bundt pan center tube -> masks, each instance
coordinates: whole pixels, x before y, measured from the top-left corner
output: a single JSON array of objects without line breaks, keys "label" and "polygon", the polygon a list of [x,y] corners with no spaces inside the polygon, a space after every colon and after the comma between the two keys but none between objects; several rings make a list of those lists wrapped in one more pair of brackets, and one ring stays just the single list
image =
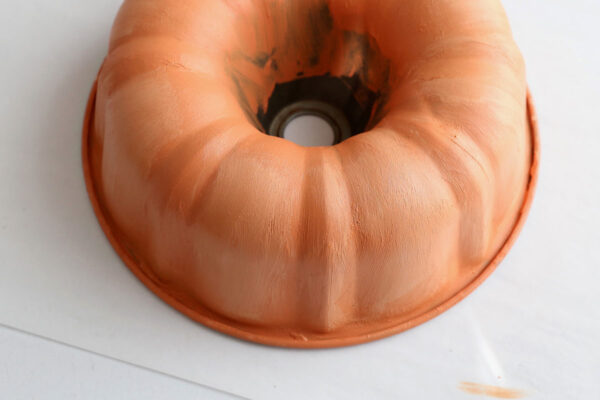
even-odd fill
[{"label": "bundt pan center tube", "polygon": [[[83,166],[89,196],[103,230],[122,260],[147,287],[182,313],[211,328],[247,340],[278,346],[313,348],[350,345],[389,336],[428,321],[465,297],[493,271],[515,240],[531,204],[537,173],[539,151],[535,113],[527,89],[523,62],[499,0],[395,0],[213,1],[125,0],[113,26],[108,53],[90,95],[83,128]],[[332,146],[303,147],[283,138],[286,126],[305,114],[322,117],[332,126]]]}]

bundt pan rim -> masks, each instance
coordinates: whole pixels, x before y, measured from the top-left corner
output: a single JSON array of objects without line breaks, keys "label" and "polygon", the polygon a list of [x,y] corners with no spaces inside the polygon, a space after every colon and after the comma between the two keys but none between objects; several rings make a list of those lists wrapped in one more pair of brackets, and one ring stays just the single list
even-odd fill
[{"label": "bundt pan rim", "polygon": [[439,315],[459,302],[472,292],[494,271],[513,245],[523,226],[529,211],[533,199],[538,177],[540,145],[537,118],[530,90],[527,88],[527,111],[528,123],[531,139],[531,161],[526,192],[516,221],[510,233],[498,251],[477,276],[452,296],[440,304],[417,316],[403,321],[388,320],[384,327],[378,327],[371,331],[364,329],[360,334],[340,334],[335,332],[306,337],[301,334],[282,329],[261,329],[220,316],[196,303],[193,307],[187,305],[154,280],[136,261],[117,238],[107,217],[104,213],[98,199],[89,161],[89,137],[96,100],[97,78],[92,87],[87,104],[84,119],[82,137],[82,159],[85,184],[95,214],[102,229],[116,253],[130,270],[145,286],[166,303],[191,319],[219,332],[248,341],[273,346],[295,348],[332,348],[360,344],[391,336],[422,324]]}]

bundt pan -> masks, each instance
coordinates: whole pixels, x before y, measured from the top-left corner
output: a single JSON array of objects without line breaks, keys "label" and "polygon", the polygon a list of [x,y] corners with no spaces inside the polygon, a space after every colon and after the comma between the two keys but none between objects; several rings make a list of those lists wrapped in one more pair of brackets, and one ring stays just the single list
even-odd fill
[{"label": "bundt pan", "polygon": [[[409,329],[443,312],[463,298],[490,274],[515,240],[531,201],[537,170],[538,151],[535,116],[528,95],[522,58],[515,44],[503,8],[498,0],[177,0],[125,0],[115,20],[107,55],[89,99],[83,134],[83,162],[88,191],[98,219],[114,248],[137,277],[166,302],[198,322],[236,337],[272,345],[295,347],[334,347],[369,341]],[[333,146],[304,147],[282,138],[282,127],[300,113],[317,114],[330,121],[337,135]]]}]

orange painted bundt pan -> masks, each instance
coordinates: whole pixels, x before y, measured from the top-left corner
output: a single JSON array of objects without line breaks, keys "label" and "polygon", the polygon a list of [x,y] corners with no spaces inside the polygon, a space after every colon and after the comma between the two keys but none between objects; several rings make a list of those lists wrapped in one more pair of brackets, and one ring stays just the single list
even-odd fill
[{"label": "orange painted bundt pan", "polygon": [[527,98],[527,108],[532,144],[532,160],[526,194],[517,220],[509,236],[501,248],[479,275],[460,291],[440,305],[412,319],[376,329],[358,335],[344,336],[329,336],[307,340],[301,336],[291,335],[288,331],[280,332],[253,327],[219,316],[207,309],[196,307],[189,307],[174,297],[145,273],[117,239],[99,203],[90,171],[88,139],[94,110],[96,94],[96,82],[94,82],[88,101],[83,125],[82,150],[83,170],[87,191],[95,213],[103,230],[114,249],[129,269],[151,290],[164,301],[190,318],[220,332],[253,342],[276,346],[300,348],[324,348],[339,347],[363,343],[387,337],[404,331],[421,324],[437,316],[462,300],[484,281],[496,268],[508,252],[518,236],[526,219],[533,199],[538,176],[539,150],[538,124],[532,99],[529,92]]},{"label": "orange painted bundt pan", "polygon": [[[333,1],[273,2],[266,21],[284,21],[287,15],[304,15],[284,28],[298,36],[309,22],[321,52],[313,52],[316,40],[287,42],[279,34],[251,42],[254,18],[242,18],[234,25],[243,41],[240,49],[228,50],[216,72],[223,81],[212,83],[207,72],[199,78],[194,68],[211,70],[212,60],[197,58],[186,42],[200,40],[214,58],[222,49],[198,35],[183,40],[172,32],[197,35],[186,7],[231,7],[236,11],[255,2],[179,2],[181,8],[160,9],[169,3],[127,0],[113,28],[110,51],[90,94],[83,128],[82,153],[86,186],[96,215],[111,244],[132,272],[163,300],[191,318],[213,329],[247,340],[278,346],[310,348],[345,346],[385,337],[423,323],[457,303],[489,276],[514,242],[529,210],[537,177],[539,150],[536,119],[530,96],[526,90],[521,60],[494,0],[481,3],[454,2],[449,30],[456,29],[448,48],[437,46],[424,56],[427,62],[411,69],[403,61],[414,61],[421,42],[402,39],[407,52],[398,52],[384,25],[376,41],[369,33],[352,31],[361,12]],[[360,112],[370,116],[368,127],[352,124],[355,133],[368,131],[342,144],[334,150],[305,150],[281,139],[261,135],[272,101],[265,96],[298,77],[327,76],[329,64],[335,77],[352,77]],[[201,79],[217,98],[215,109],[226,103],[229,120],[215,125],[209,135],[242,122],[245,130],[232,132],[255,137],[250,159],[235,158],[239,167],[226,169],[209,210],[198,214],[200,206],[187,204],[197,173],[206,174],[204,158],[188,158],[201,150],[204,142],[179,142],[167,161],[151,147],[166,144],[181,127],[177,124],[199,113],[208,123],[218,117],[209,101],[192,96],[185,79]],[[340,167],[330,163],[352,163],[349,193],[361,196],[353,203],[338,201]],[[445,31],[437,25],[447,17],[439,8],[428,9],[436,23],[414,24],[413,28],[436,38]],[[398,134],[397,120],[403,130],[400,153],[381,161],[373,157],[359,157],[365,149],[388,157],[391,134]],[[249,182],[251,175],[241,165],[252,171],[274,171],[271,186]],[[296,196],[286,208],[270,208],[272,200],[284,201],[286,187],[294,188]],[[408,74],[416,83],[400,94],[389,90]],[[122,83],[134,81],[126,89],[128,103],[110,102]],[[151,115],[137,101],[167,107],[170,114]],[[189,160],[197,161],[184,177],[183,187],[173,180]],[[307,157],[301,189],[298,185],[298,156]],[[381,2],[387,6],[406,3],[411,12],[419,12],[420,2]],[[348,18],[337,23],[329,13],[328,3]],[[153,97],[147,88],[167,89],[167,97]],[[168,96],[184,91],[176,100],[184,109],[172,108]],[[447,125],[439,126],[424,113],[436,113]],[[175,234],[171,237],[162,235],[165,222]],[[146,139],[148,129],[161,125],[152,138]],[[216,142],[239,140],[228,131],[225,139]],[[471,12],[470,24],[461,19],[466,11]],[[382,54],[395,51],[392,63]],[[302,200],[303,210],[289,210]],[[364,203],[373,197],[383,204]],[[422,97],[405,97],[417,91]],[[481,26],[487,37],[480,41]],[[281,218],[273,223],[264,216]],[[183,125],[188,135],[193,126]],[[220,176],[220,166],[211,175]],[[299,54],[298,62],[288,54]],[[469,129],[474,139],[462,132]]]}]

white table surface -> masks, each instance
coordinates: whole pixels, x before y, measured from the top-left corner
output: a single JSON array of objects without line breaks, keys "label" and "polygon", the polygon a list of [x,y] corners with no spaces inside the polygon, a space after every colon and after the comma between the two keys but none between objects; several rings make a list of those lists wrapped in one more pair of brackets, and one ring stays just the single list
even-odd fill
[{"label": "white table surface", "polygon": [[80,160],[80,129],[88,90],[105,53],[109,30],[120,0],[35,0],[6,3],[0,16],[0,90],[0,370],[0,399],[32,399],[228,398],[226,393],[259,399],[328,398],[404,398],[453,399],[476,398],[458,389],[463,380],[521,390],[527,399],[600,399],[600,262],[598,229],[600,225],[600,52],[598,48],[600,4],[597,0],[504,0],[516,38],[526,58],[530,84],[538,107],[542,144],[542,160],[538,190],[528,222],[514,248],[496,272],[466,300],[434,320],[402,334],[369,344],[335,350],[303,351],[271,348],[243,342],[214,332],[192,322],[161,302],[136,280],[115,255],[98,226],[85,193]]},{"label": "white table surface", "polygon": [[59,343],[24,332],[0,326],[0,398],[9,400],[30,399],[58,400],[69,399],[134,399],[157,400],[161,399],[194,400],[200,399],[213,400],[234,400],[240,397],[139,367],[134,365]]}]

